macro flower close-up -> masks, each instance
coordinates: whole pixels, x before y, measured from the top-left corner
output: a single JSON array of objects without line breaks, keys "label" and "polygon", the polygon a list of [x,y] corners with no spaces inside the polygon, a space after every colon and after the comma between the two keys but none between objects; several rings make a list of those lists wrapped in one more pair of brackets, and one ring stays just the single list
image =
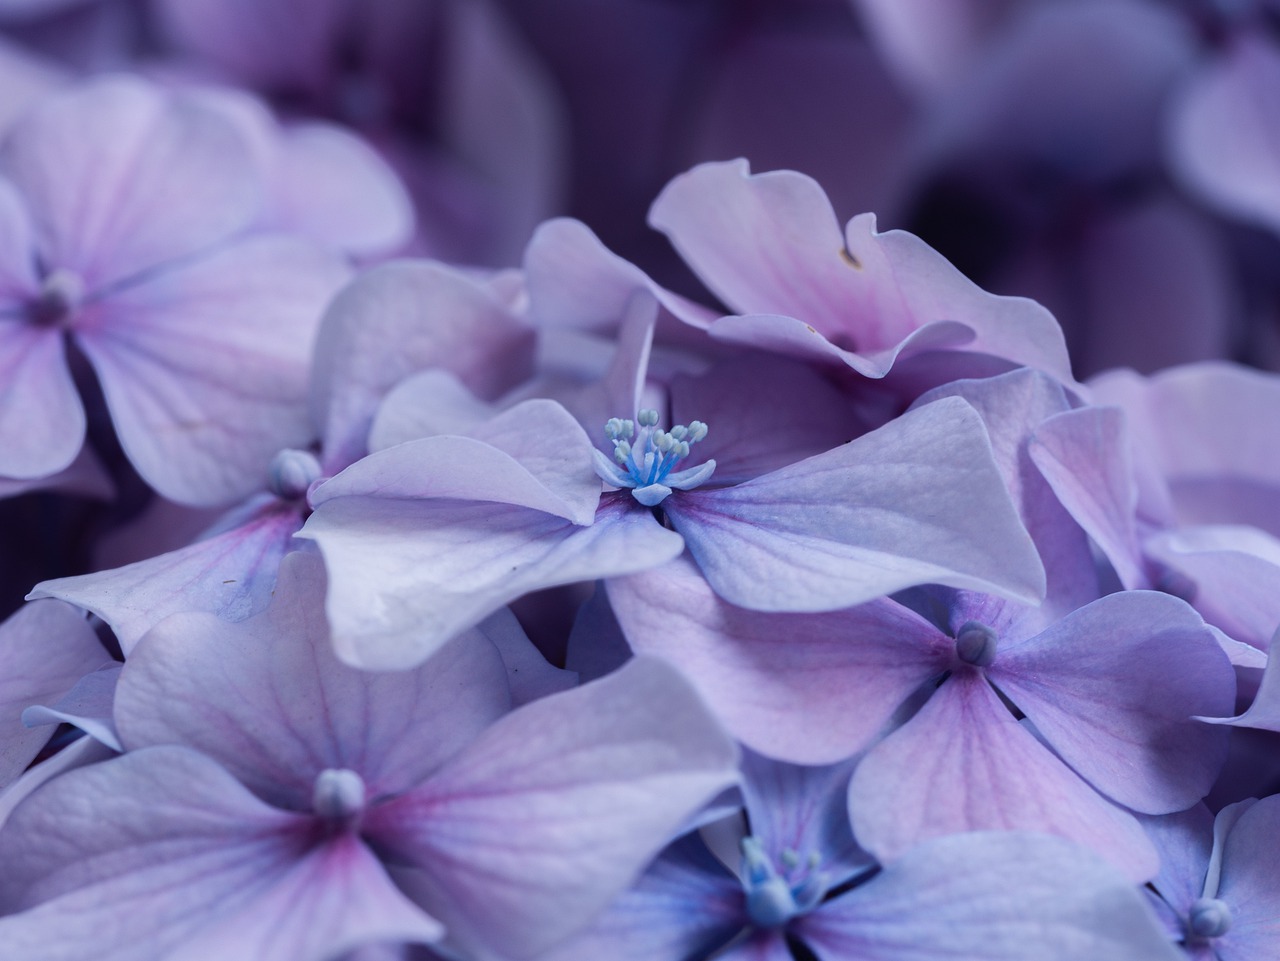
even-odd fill
[{"label": "macro flower close-up", "polygon": [[1268,657],[1280,638],[1280,2],[1259,0],[0,0],[0,961],[1276,961],[1280,956],[1280,674]]}]

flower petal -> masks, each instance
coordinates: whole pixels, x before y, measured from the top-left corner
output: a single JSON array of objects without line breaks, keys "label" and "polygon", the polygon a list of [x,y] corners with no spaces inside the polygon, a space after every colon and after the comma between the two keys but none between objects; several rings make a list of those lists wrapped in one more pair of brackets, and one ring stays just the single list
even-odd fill
[{"label": "flower petal", "polygon": [[1235,673],[1213,634],[1185,602],[1160,592],[1128,591],[1109,595],[1071,614],[1037,636],[1002,649],[987,675],[1026,714],[1056,753],[1099,790],[1121,804],[1144,813],[1161,814],[1186,809],[1208,793],[1226,759],[1227,737],[1193,719],[1194,715],[1220,716],[1231,710],[1235,700]]},{"label": "flower petal", "polygon": [[59,601],[38,601],[25,605],[0,625],[0,750],[0,787],[9,786],[38,754],[53,732],[49,729],[30,730],[20,723],[20,717],[27,706],[59,700],[84,676],[112,661],[81,612]]},{"label": "flower petal", "polygon": [[368,673],[345,666],[332,653],[322,607],[323,571],[318,558],[295,551],[282,565],[274,603],[262,614],[236,625],[199,613],[174,615],[150,632],[128,660],[116,695],[116,718],[122,741],[131,749],[149,745],[183,744],[215,758],[251,789],[274,804],[309,811],[316,777],[327,768],[355,770],[364,780],[371,797],[396,793],[414,785],[509,708],[506,669],[496,649],[483,636],[467,635],[444,647],[428,666],[413,672]]},{"label": "flower petal", "polygon": [[338,498],[319,504],[299,535],[317,542],[330,573],[327,612],[340,658],[368,669],[399,669],[419,664],[449,639],[528,591],[642,570],[670,560],[684,549],[682,540],[624,497],[603,498],[594,524],[582,527],[550,514],[507,505],[453,500],[402,500],[355,496]]},{"label": "flower petal", "polygon": [[250,152],[233,125],[214,111],[135,78],[116,75],[82,85],[43,101],[12,128],[0,155],[0,164],[27,199],[43,264],[75,272],[93,293],[164,263],[176,261],[213,246],[250,225],[258,213],[262,190]]},{"label": "flower petal", "polygon": [[300,509],[272,498],[242,524],[224,533],[198,541],[186,547],[114,569],[44,581],[35,586],[28,598],[56,597],[95,613],[110,625],[127,657],[143,635],[170,614],[188,611],[207,611],[229,621],[242,620],[266,608],[275,585],[277,570],[284,555],[296,546],[291,537],[303,524]]},{"label": "flower petal", "polygon": [[[363,942],[385,940],[436,941],[442,929],[399,894],[367,847],[350,834],[316,844],[311,819],[274,810],[258,801],[213,762],[192,751],[156,747],[61,776],[20,807],[10,819],[1,846],[7,870],[0,884],[0,902],[6,910],[28,909],[0,921],[0,941],[33,961],[65,961],[92,956],[109,961],[156,961],[179,956],[196,961],[217,961],[231,957],[262,961],[286,956],[304,961],[324,961]],[[92,805],[93,818],[82,817],[86,802]]]},{"label": "flower petal", "polygon": [[471,747],[420,788],[368,812],[368,832],[378,843],[416,866],[425,877],[426,908],[445,923],[451,938],[479,958],[535,956],[583,927],[632,881],[692,812],[736,780],[736,749],[675,671],[655,660],[637,659],[607,678],[525,706],[488,730]]},{"label": "flower petal", "polygon": [[1044,593],[1044,572],[1032,542],[1019,521],[992,458],[989,440],[975,411],[960,399],[948,398],[911,412],[845,445],[734,487],[673,495],[663,506],[715,591],[733,604],[759,610],[823,611],[854,605],[911,586],[929,582],[984,591],[1037,603]]},{"label": "flower petal", "polygon": [[94,317],[76,330],[77,340],[97,371],[119,438],[132,463],[149,483],[169,499],[200,505],[227,503],[263,489],[267,462],[281,448],[306,446],[314,436],[305,405],[313,335],[325,303],[346,277],[347,268],[329,252],[287,237],[258,236],[150,277],[144,282],[116,291],[93,310]]},{"label": "flower petal", "polygon": [[917,842],[947,834],[985,829],[1030,830],[1053,834],[1084,844],[1122,870],[1129,878],[1140,883],[1155,875],[1158,865],[1155,851],[1132,816],[1103,799],[1016,721],[981,675],[971,670],[952,674],[908,723],[870,751],[855,771],[848,797],[855,836],[866,849],[887,863],[899,859]]},{"label": "flower petal", "polygon": [[366,453],[367,434],[378,404],[395,383],[420,370],[439,367],[455,374],[468,389],[483,399],[492,399],[526,378],[531,371],[533,333],[489,287],[441,264],[405,261],[383,265],[361,275],[336,297],[326,312],[317,337],[310,403],[312,420],[321,429],[326,469],[343,468]]},{"label": "flower petal", "polygon": [[1097,961],[1177,961],[1183,956],[1164,934],[1138,888],[1088,851],[1054,837],[1020,832],[982,832],[942,838],[919,845],[864,885],[828,903],[796,923],[798,932],[823,961],[857,957],[861,961],[911,961],[944,957],[958,961],[1077,961],[1085,957]]},{"label": "flower petal", "polygon": [[658,656],[676,665],[692,682],[734,736],[758,752],[799,764],[827,764],[847,758],[871,745],[889,719],[917,688],[949,667],[954,643],[906,608],[884,598],[842,611],[817,614],[763,613],[732,606],[717,596],[686,557],[665,566],[609,582],[609,599],[633,650]]}]

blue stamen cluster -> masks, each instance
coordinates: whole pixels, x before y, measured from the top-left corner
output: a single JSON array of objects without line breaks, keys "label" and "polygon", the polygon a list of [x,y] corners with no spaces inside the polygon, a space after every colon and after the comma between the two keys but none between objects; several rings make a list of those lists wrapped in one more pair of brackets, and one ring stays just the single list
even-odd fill
[{"label": "blue stamen cluster", "polygon": [[636,420],[612,418],[605,424],[605,435],[613,443],[615,464],[597,452],[596,461],[597,474],[614,487],[631,489],[636,500],[648,507],[658,506],[674,489],[689,490],[705,482],[714,471],[715,461],[709,460],[693,469],[682,471],[674,470],[690,453],[691,446],[707,437],[708,427],[704,422],[694,420],[688,426],[676,425],[667,430],[658,427],[659,413],[651,408],[638,411]]},{"label": "blue stamen cluster", "polygon": [[827,875],[819,870],[820,858],[816,851],[803,858],[794,850],[786,849],[779,856],[780,868],[766,853],[758,839],[749,835],[741,840],[742,855],[741,878],[746,893],[747,911],[753,923],[760,928],[778,928],[792,919],[813,909],[820,901],[826,889]]}]

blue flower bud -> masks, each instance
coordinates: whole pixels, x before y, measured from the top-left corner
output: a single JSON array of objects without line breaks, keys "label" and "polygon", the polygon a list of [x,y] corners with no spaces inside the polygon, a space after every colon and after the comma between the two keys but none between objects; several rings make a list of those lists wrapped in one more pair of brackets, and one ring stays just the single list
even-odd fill
[{"label": "blue flower bud", "polygon": [[1232,922],[1232,912],[1226,903],[1218,899],[1200,898],[1192,905],[1188,917],[1188,931],[1194,938],[1207,939],[1220,937],[1230,930]]},{"label": "blue flower bud", "polygon": [[322,471],[321,465],[315,456],[309,452],[295,449],[284,449],[277,453],[270,463],[268,470],[268,489],[281,499],[292,500],[304,497],[312,483],[321,477]]},{"label": "blue flower bud", "polygon": [[998,644],[998,635],[991,627],[976,621],[970,621],[962,625],[956,635],[956,653],[961,661],[979,667],[989,666],[995,660]]}]

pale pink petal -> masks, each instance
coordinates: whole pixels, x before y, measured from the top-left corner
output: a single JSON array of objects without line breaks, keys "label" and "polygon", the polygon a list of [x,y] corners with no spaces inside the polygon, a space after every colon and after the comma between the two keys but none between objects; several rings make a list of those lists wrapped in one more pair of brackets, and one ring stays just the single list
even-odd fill
[{"label": "pale pink petal", "polygon": [[530,958],[585,926],[640,873],[691,813],[735,780],[736,751],[692,691],[670,667],[646,658],[576,690],[534,702],[491,727],[470,748],[420,788],[369,812],[369,835],[415,865],[425,877],[425,909],[445,923],[451,938],[480,956]]},{"label": "pale pink petal", "polygon": [[1158,864],[1156,853],[1133,816],[1106,801],[1020,725],[983,678],[974,671],[955,672],[908,723],[868,753],[854,773],[849,798],[855,838],[882,861],[895,861],[920,841],[944,835],[984,829],[1031,830],[1053,834],[1084,844],[1119,868],[1132,881],[1143,882],[1155,875]]},{"label": "pale pink petal", "polygon": [[384,265],[362,275],[337,296],[326,313],[318,335],[310,404],[313,421],[321,428],[326,467],[340,469],[366,453],[367,434],[375,411],[385,394],[399,381],[420,370],[440,367],[456,375],[464,386],[483,399],[492,399],[526,378],[532,370],[533,330],[520,320],[491,288],[441,264],[405,261]]},{"label": "pale pink petal", "polygon": [[1235,703],[1235,673],[1213,634],[1186,603],[1164,593],[1129,591],[1109,595],[1072,613],[1036,637],[1003,648],[987,675],[1023,711],[1054,751],[1100,791],[1125,806],[1144,813],[1163,814],[1186,809],[1208,793],[1226,759],[1227,739],[1194,719],[1195,715],[1222,716]]},{"label": "pale pink petal", "polygon": [[524,263],[530,298],[530,314],[540,327],[569,327],[611,330],[626,313],[628,303],[637,291],[648,291],[668,313],[692,326],[706,328],[717,313],[661,288],[637,267],[608,250],[585,223],[565,218],[556,218],[542,225],[535,231],[526,250]]},{"label": "pale pink petal", "polygon": [[633,650],[670,661],[688,677],[734,736],[757,752],[799,764],[826,764],[847,758],[871,745],[885,724],[916,689],[948,668],[955,643],[908,609],[884,599],[842,611],[807,615],[756,612],[734,607],[718,597],[687,558],[682,558],[654,570],[609,581],[609,599]]},{"label": "pale pink petal", "polygon": [[49,728],[28,729],[19,721],[24,709],[31,705],[56,702],[84,676],[112,661],[81,612],[59,601],[38,601],[23,606],[0,626],[0,786],[9,786],[37,755],[53,733]]},{"label": "pale pink petal", "polygon": [[703,164],[674,179],[655,201],[650,214],[651,225],[667,234],[677,249],[708,287],[737,314],[760,313],[786,315],[811,324],[828,337],[845,329],[852,315],[874,326],[859,330],[858,348],[886,346],[890,339],[877,329],[894,315],[879,316],[871,307],[861,274],[846,257],[845,240],[837,216],[817,181],[794,171],[775,171],[752,175],[745,159],[725,163]]},{"label": "pale pink petal", "polygon": [[332,653],[323,611],[323,569],[316,557],[295,553],[284,563],[274,602],[263,615],[232,625],[207,614],[174,615],[152,631],[130,656],[116,695],[116,718],[122,741],[130,748],[176,743],[196,748],[217,760],[263,798],[296,809],[309,810],[316,777],[325,769],[350,769],[362,776],[372,797],[394,794],[415,785],[509,708],[506,668],[496,649],[485,637],[470,633],[443,647],[427,667],[414,672],[368,673],[343,665]]},{"label": "pale pink petal", "polygon": [[975,339],[972,329],[961,323],[945,320],[930,322],[908,334],[895,345],[881,350],[857,351],[839,346],[809,323],[783,315],[752,313],[719,318],[710,325],[709,333],[719,340],[776,353],[819,364],[844,364],[865,377],[877,379],[886,376],[900,356],[965,347]]},{"label": "pale pink petal", "polygon": [[242,620],[264,609],[270,600],[280,560],[297,545],[291,539],[304,520],[298,507],[273,499],[241,526],[176,550],[111,570],[44,581],[36,585],[29,597],[56,597],[93,612],[111,626],[127,657],[141,637],[168,615],[184,611],[207,611],[230,621]]},{"label": "pale pink petal", "polygon": [[[434,941],[442,930],[396,890],[368,848],[349,833],[316,845],[311,818],[267,808],[207,757],[182,749],[157,747],[61,776],[13,813],[0,846],[7,869],[0,888],[2,909],[23,912],[0,920],[0,940],[31,961],[65,961],[92,956],[107,961],[152,961],[179,956],[196,961],[270,961],[286,955],[299,961],[324,961],[363,942],[386,940]],[[86,800],[93,805],[93,818],[82,817]]]},{"label": "pale pink petal", "polygon": [[217,113],[134,78],[114,76],[78,87],[43,102],[13,128],[0,155],[0,166],[22,191],[32,215],[40,258],[49,269],[61,268],[76,273],[92,293],[157,266],[209,248],[248,226],[257,215],[262,190],[250,155],[237,130]]},{"label": "pale pink petal", "polygon": [[[950,321],[944,343],[1038,367],[1069,384],[1072,377],[1061,334],[1051,315],[1036,303],[1022,298],[1001,298],[982,291],[919,238],[901,231],[875,232],[875,214],[858,215],[841,231],[826,196],[816,182],[798,172],[780,171],[751,175],[745,161],[702,165],[672,181],[653,205],[650,221],[665,232],[706,284],[736,313],[781,315],[798,320],[841,349],[857,353],[847,361],[869,376],[884,376],[910,336],[936,322]],[[940,345],[937,334],[911,346],[913,352]],[[971,337],[957,337],[966,326]]]},{"label": "pale pink petal", "polygon": [[281,448],[307,446],[314,434],[305,409],[312,340],[326,302],[347,277],[347,268],[329,252],[290,238],[261,235],[117,291],[97,306],[92,323],[77,328],[77,339],[97,371],[120,439],[133,465],[164,497],[196,505],[227,503],[263,488],[269,459]]},{"label": "pale pink petal", "polygon": [[341,497],[319,505],[300,534],[317,542],[329,569],[328,613],[339,657],[368,669],[400,669],[418,664],[451,637],[486,618],[493,611],[530,591],[641,570],[670,560],[683,550],[683,539],[655,522],[647,512],[634,510],[623,495],[603,502],[595,523],[584,528],[550,514],[507,505],[447,500],[400,500],[365,497]]}]

